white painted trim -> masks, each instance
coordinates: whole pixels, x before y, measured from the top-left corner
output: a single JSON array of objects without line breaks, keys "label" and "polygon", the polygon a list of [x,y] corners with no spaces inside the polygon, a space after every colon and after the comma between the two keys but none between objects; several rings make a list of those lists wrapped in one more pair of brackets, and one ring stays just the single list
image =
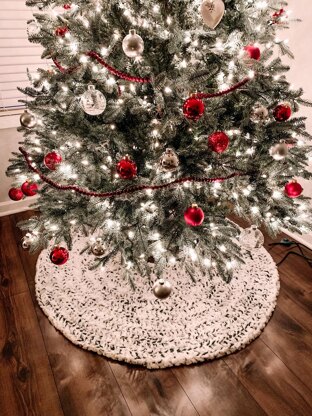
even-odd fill
[{"label": "white painted trim", "polygon": [[13,214],[24,211],[29,210],[29,205],[36,201],[33,200],[35,199],[25,199],[21,201],[8,201],[0,202],[0,217]]},{"label": "white painted trim", "polygon": [[15,128],[19,126],[20,126],[20,124],[19,119],[22,112],[22,110],[17,110],[14,112],[7,112],[0,113],[0,129]]}]

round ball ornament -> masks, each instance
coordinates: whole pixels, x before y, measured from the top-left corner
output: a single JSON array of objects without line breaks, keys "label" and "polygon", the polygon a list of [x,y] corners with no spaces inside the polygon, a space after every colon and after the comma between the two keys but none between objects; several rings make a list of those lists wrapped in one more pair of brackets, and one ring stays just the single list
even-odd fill
[{"label": "round ball ornament", "polygon": [[14,201],[19,201],[23,199],[24,197],[24,195],[21,189],[19,188],[11,188],[8,193],[10,199]]},{"label": "round ball ornament", "polygon": [[296,198],[300,196],[302,194],[303,190],[302,186],[296,181],[295,180],[286,184],[284,189],[286,196],[288,196],[290,198]]},{"label": "round ball ornament", "polygon": [[169,297],[172,291],[172,287],[171,283],[167,280],[163,279],[158,279],[153,286],[153,294],[159,299],[165,299]]},{"label": "round ball ornament", "polygon": [[215,132],[208,137],[208,147],[213,151],[217,153],[222,153],[227,150],[230,141],[229,138],[224,132],[220,131],[221,132]]},{"label": "round ball ornament", "polygon": [[59,265],[63,265],[68,261],[69,257],[69,253],[67,249],[63,247],[58,247],[58,246],[53,248],[50,254],[50,259],[52,263],[59,266]]},{"label": "round ball ornament", "polygon": [[178,168],[179,164],[179,159],[177,155],[173,149],[169,148],[167,148],[160,158],[159,163],[160,166],[163,171],[170,172],[174,171]]},{"label": "round ball ornament", "polygon": [[260,50],[257,46],[253,45],[248,45],[244,47],[244,50],[248,58],[249,57],[250,59],[259,60],[260,60],[261,54]]},{"label": "round ball ornament", "polygon": [[203,211],[197,204],[193,204],[191,207],[187,208],[187,209],[184,213],[184,217],[186,224],[193,227],[198,226],[199,226],[203,223],[205,216]]},{"label": "round ball ornament", "polygon": [[71,8],[71,4],[64,4],[63,7],[65,10],[70,10]]},{"label": "round ball ornament", "polygon": [[183,113],[186,118],[190,120],[196,121],[200,119],[204,113],[205,109],[205,105],[203,101],[194,96],[189,98],[184,102],[183,107]]},{"label": "round ball ornament", "polygon": [[47,154],[44,159],[44,163],[47,168],[52,171],[56,170],[57,166],[62,162],[62,156],[59,154],[55,152],[51,152]]},{"label": "round ball ornament", "polygon": [[91,246],[91,250],[92,254],[98,257],[100,257],[104,255],[106,250],[101,238],[98,238]]},{"label": "round ball ornament", "polygon": [[282,160],[286,158],[288,154],[288,147],[286,143],[279,143],[274,146],[272,146],[269,152],[272,157],[277,161],[278,161]]},{"label": "round ball ornament", "polygon": [[221,21],[223,17],[225,12],[225,8],[224,4],[222,0],[205,0],[201,3],[200,10],[200,11],[202,18],[204,22],[209,28],[214,29],[218,26]]},{"label": "round ball ornament", "polygon": [[106,99],[104,95],[100,91],[96,90],[95,86],[93,85],[89,85],[87,91],[81,96],[80,101],[80,105],[84,112],[89,115],[96,116],[102,114],[106,108]]},{"label": "round ball ornament", "polygon": [[21,114],[20,119],[20,124],[24,127],[30,129],[34,128],[36,126],[37,122],[37,120],[35,116],[28,111],[26,110]]},{"label": "round ball ornament", "polygon": [[135,162],[130,159],[128,155],[127,154],[124,158],[117,163],[116,168],[118,174],[121,179],[132,179],[136,176],[137,172],[137,167]]},{"label": "round ball ornament", "polygon": [[138,35],[134,29],[131,29],[128,35],[123,39],[122,46],[125,55],[131,58],[135,58],[143,54],[144,48],[144,42],[142,38]]},{"label": "round ball ornament", "polygon": [[266,107],[259,103],[257,103],[253,108],[251,112],[250,119],[253,123],[265,123],[269,118],[269,112],[267,108]]},{"label": "round ball ornament", "polygon": [[290,103],[285,102],[276,106],[273,112],[273,115],[276,121],[281,122],[287,121],[291,116],[292,112],[291,106]]},{"label": "round ball ornament", "polygon": [[55,29],[55,35],[61,37],[65,37],[66,33],[70,32],[68,31],[70,30],[66,27],[59,27]]},{"label": "round ball ornament", "polygon": [[243,230],[240,235],[239,240],[240,244],[245,248],[249,250],[256,249],[262,247],[264,243],[264,237],[261,231],[254,225],[252,225],[252,226]]},{"label": "round ball ornament", "polygon": [[29,250],[29,249],[31,246],[31,242],[33,238],[32,234],[31,233],[27,233],[22,239],[21,245],[24,250]]},{"label": "round ball ornament", "polygon": [[21,189],[24,195],[29,197],[34,196],[36,195],[38,191],[38,187],[36,183],[28,181],[27,181],[22,184]]}]

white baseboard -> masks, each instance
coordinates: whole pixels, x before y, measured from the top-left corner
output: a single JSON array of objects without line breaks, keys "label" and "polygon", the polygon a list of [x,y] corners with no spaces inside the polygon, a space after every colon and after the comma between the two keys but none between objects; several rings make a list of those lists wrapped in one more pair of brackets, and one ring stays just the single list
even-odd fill
[{"label": "white baseboard", "polygon": [[286,229],[281,230],[286,234],[300,243],[301,243],[307,247],[312,250],[312,234],[306,234],[302,235],[295,233],[293,233]]},{"label": "white baseboard", "polygon": [[8,201],[0,202],[0,217],[13,214],[20,212],[22,212],[30,209],[29,205],[34,202],[34,200],[26,199],[19,201]]}]

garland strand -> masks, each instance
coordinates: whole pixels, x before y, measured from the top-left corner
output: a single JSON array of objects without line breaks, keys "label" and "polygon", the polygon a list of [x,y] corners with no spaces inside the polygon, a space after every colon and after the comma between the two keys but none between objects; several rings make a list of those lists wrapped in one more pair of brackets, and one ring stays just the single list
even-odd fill
[{"label": "garland strand", "polygon": [[196,93],[192,95],[195,98],[201,99],[218,97],[221,96],[228,94],[243,86],[248,83],[251,79],[252,78],[246,77],[241,81],[235,84],[227,89],[223,90],[213,93]]},{"label": "garland strand", "polygon": [[231,179],[235,177],[247,176],[249,174],[245,173],[235,172],[225,177],[205,178],[193,177],[189,177],[179,178],[171,182],[163,184],[155,185],[142,185],[132,186],[128,188],[109,192],[100,193],[81,188],[76,185],[62,185],[52,180],[45,175],[37,168],[34,165],[25,149],[19,147],[20,151],[24,157],[29,169],[35,173],[38,174],[41,180],[55,188],[64,191],[73,191],[79,194],[92,197],[107,198],[118,196],[127,195],[139,192],[145,190],[158,190],[172,187],[176,185],[182,184],[187,182],[196,183],[208,183],[223,182],[227,180]]}]

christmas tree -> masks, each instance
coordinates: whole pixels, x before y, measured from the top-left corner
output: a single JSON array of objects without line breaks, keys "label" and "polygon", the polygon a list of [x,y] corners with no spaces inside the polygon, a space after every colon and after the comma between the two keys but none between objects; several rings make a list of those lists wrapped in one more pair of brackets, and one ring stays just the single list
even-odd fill
[{"label": "christmas tree", "polygon": [[311,174],[306,170],[311,149],[305,142],[312,137],[305,130],[305,118],[295,116],[301,105],[311,105],[302,96],[304,91],[292,89],[285,76],[289,68],[282,63],[281,55],[292,56],[286,42],[277,37],[277,32],[288,27],[291,18],[285,1],[255,0],[76,0],[74,5],[57,0],[27,0],[27,5],[39,7],[28,25],[29,40],[44,46],[43,58],[51,59],[51,67],[29,75],[32,86],[25,89],[27,109],[21,117],[24,140],[12,159],[7,173],[15,179],[8,194],[15,200],[39,194],[34,206],[41,214],[19,225],[27,232],[22,245],[33,250],[48,246],[52,240],[51,261],[59,266],[69,260],[75,232],[89,236],[90,267],[104,266],[111,257],[119,255],[127,278],[135,285],[134,272],[147,276],[147,283],[152,272],[161,277],[166,266],[177,262],[193,277],[195,266],[208,276],[211,269],[217,270],[225,281],[229,281],[233,270],[242,259],[239,227],[227,218],[234,214],[258,226],[263,225],[274,235],[284,228],[301,233],[311,229],[309,200],[301,195],[303,190],[297,177],[310,178]]}]

